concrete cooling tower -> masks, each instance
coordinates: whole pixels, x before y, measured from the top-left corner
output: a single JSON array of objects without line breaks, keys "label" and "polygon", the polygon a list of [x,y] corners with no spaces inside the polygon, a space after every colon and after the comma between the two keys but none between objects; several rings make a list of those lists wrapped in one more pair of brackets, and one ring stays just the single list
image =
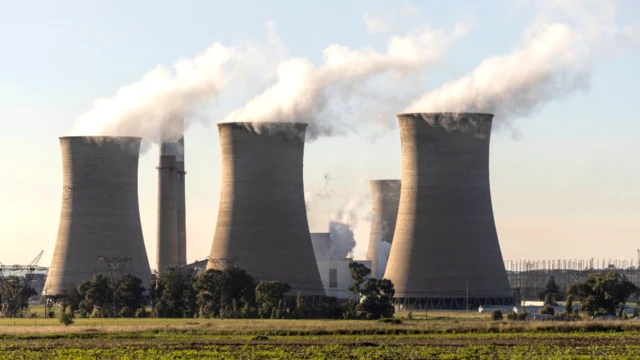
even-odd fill
[{"label": "concrete cooling tower", "polygon": [[407,308],[437,308],[456,309],[475,308],[481,305],[514,305],[514,299],[507,277],[499,245],[492,207],[489,178],[489,150],[491,126],[493,115],[472,113],[398,114],[402,148],[402,186],[396,227],[389,259],[384,277],[391,280],[395,285],[397,301]]},{"label": "concrete cooling tower", "polygon": [[367,258],[372,261],[372,269],[371,277],[376,278],[383,277],[395,230],[400,196],[401,180],[371,180],[370,185],[372,200],[372,217],[370,231],[370,237],[367,252]]},{"label": "concrete cooling tower", "polygon": [[219,268],[231,262],[247,271],[258,280],[278,280],[289,283],[292,288],[290,295],[296,295],[299,290],[306,296],[325,295],[315,258],[309,230],[304,197],[303,176],[303,159],[306,124],[300,123],[218,123],[221,147],[222,163],[221,192],[217,223],[208,268]]},{"label": "concrete cooling tower", "polygon": [[145,288],[149,288],[150,269],[141,228],[138,199],[138,160],[141,139],[132,137],[61,137],[60,141],[62,153],[63,175],[63,192],[61,216],[52,262],[49,271],[43,293],[49,295],[60,293],[63,289],[72,289],[85,280],[89,280],[97,273],[109,274],[109,266],[117,267],[119,273],[130,273],[141,279]]}]

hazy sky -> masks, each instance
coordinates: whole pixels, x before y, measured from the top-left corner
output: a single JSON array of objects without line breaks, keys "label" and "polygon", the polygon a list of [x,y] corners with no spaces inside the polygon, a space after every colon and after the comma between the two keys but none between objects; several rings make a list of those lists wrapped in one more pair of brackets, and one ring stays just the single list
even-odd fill
[{"label": "hazy sky", "polygon": [[[70,134],[75,118],[90,110],[95,99],[112,97],[120,87],[135,82],[159,64],[170,65],[180,58],[196,56],[216,41],[229,45],[263,41],[268,37],[265,23],[274,20],[284,57],[306,57],[318,66],[322,61],[322,50],[334,43],[356,49],[367,46],[383,52],[390,36],[402,34],[426,22],[433,28],[451,30],[458,24],[469,24],[469,31],[454,42],[428,76],[420,79],[421,95],[469,73],[488,56],[509,54],[537,14],[533,6],[524,0],[461,1],[293,1],[139,1],[4,1],[0,1],[0,146],[5,164],[0,183],[0,261],[4,263],[27,263],[43,249],[42,266],[50,263],[60,214],[62,173],[58,137]],[[640,91],[639,53],[631,51],[603,60],[589,70],[589,87],[545,104],[525,119],[510,118],[513,128],[493,131],[491,150],[491,180],[494,210],[504,259],[597,258],[636,258],[636,249],[640,248],[640,119],[637,108]],[[320,138],[306,145],[304,174],[306,185],[334,195],[329,199],[311,200],[309,218],[312,232],[327,231],[329,217],[351,202],[358,211],[356,258],[363,258],[368,239],[368,179],[400,178],[400,140],[393,116],[385,116],[386,127],[373,122],[352,121],[349,135]],[[206,111],[193,121],[186,134],[188,262],[205,258],[209,253],[216,223],[219,191],[220,155],[216,123],[258,93],[233,90],[209,104]],[[141,156],[139,178],[140,207],[146,246],[151,264],[155,264],[156,236],[157,146]],[[618,0],[616,24],[634,24],[640,17],[640,2]],[[376,113],[376,101],[364,106]],[[416,99],[408,98],[396,113]],[[579,0],[553,0],[557,2],[575,3]]]}]

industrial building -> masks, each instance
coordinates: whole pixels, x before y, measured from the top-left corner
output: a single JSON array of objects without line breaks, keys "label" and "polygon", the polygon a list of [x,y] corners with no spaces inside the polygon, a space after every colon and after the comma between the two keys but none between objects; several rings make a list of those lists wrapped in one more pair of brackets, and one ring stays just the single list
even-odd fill
[{"label": "industrial building", "polygon": [[388,252],[392,242],[395,231],[400,196],[401,180],[370,180],[370,186],[372,201],[372,218],[370,228],[370,236],[366,256],[371,262],[372,277],[377,278],[384,275],[389,253]]},{"label": "industrial building", "polygon": [[138,200],[138,162],[141,139],[136,137],[60,137],[62,154],[63,174],[62,207],[58,232],[52,261],[44,288],[43,293],[47,295],[57,294],[66,288],[74,287],[85,280],[89,280],[97,273],[109,274],[112,266],[117,266],[119,270],[136,276],[142,280],[145,288],[149,286],[150,269],[142,233]]},{"label": "industrial building", "polygon": [[217,223],[210,255],[208,268],[219,268],[231,263],[245,269],[257,280],[279,280],[289,283],[292,288],[291,295],[296,295],[299,290],[306,296],[316,297],[324,295],[324,290],[316,262],[309,232],[304,195],[303,170],[304,139],[307,124],[299,123],[218,123],[221,151],[221,190]]},{"label": "industrial building", "polygon": [[353,283],[349,269],[349,263],[354,262],[362,264],[367,268],[372,269],[372,262],[369,260],[354,260],[348,257],[344,258],[331,258],[332,241],[330,233],[311,233],[311,237],[315,254],[316,260],[324,288],[325,294],[342,300],[352,298],[353,294],[348,289]]},{"label": "industrial building", "polygon": [[494,221],[489,180],[489,147],[493,115],[474,113],[417,113],[398,115],[402,148],[402,185],[395,233],[384,277],[395,283],[396,299],[401,308],[457,309],[476,308],[481,305],[514,305],[514,297],[507,278]]}]

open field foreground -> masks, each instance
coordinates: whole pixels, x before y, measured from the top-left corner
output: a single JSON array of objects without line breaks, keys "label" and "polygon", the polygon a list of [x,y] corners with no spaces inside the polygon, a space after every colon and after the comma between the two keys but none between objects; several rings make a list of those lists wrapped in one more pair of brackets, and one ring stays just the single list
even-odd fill
[{"label": "open field foreground", "polygon": [[510,359],[640,359],[640,322],[633,321],[533,322],[490,321],[487,314],[431,314],[428,319],[404,320],[400,325],[371,321],[273,320],[135,319],[76,319],[76,323],[68,327],[60,326],[55,319],[0,319],[0,358],[13,359],[199,359],[260,359],[265,358],[288,359],[465,359],[489,358]]}]

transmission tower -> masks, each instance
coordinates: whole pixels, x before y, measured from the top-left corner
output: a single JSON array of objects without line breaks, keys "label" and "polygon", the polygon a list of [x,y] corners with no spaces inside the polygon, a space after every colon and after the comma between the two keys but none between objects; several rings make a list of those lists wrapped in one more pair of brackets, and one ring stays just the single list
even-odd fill
[{"label": "transmission tower", "polygon": [[[49,268],[37,266],[44,251],[42,251],[27,265],[5,265],[0,262],[0,297],[3,301],[0,307],[0,317],[14,317],[20,314],[22,307],[22,300],[31,287],[35,271],[47,270]],[[25,273],[23,278],[10,274],[10,272],[16,272]],[[6,277],[14,276],[15,280],[8,282]]]},{"label": "transmission tower", "polygon": [[[131,263],[132,257],[128,256],[120,258],[121,257],[107,257],[101,256],[98,260],[105,263],[110,275],[112,281],[118,281],[125,273],[127,269],[131,270]],[[129,262],[129,268],[125,265]]]}]

